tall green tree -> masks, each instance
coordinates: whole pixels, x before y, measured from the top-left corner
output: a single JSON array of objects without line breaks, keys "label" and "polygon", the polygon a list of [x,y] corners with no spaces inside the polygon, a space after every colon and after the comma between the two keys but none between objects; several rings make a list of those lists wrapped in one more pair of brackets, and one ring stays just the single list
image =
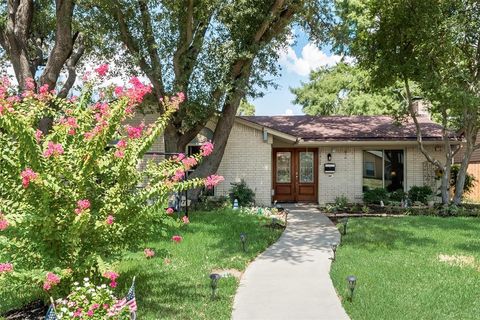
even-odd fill
[{"label": "tall green tree", "polygon": [[242,116],[254,116],[255,114],[255,105],[254,105],[246,100],[244,98],[240,103],[240,104],[237,111],[237,115]]},{"label": "tall green tree", "polygon": [[361,67],[342,62],[330,67],[323,67],[318,70],[311,72],[308,82],[302,83],[301,87],[291,89],[292,93],[296,95],[294,103],[301,105],[304,112],[310,115],[377,115],[390,114],[403,108],[404,103],[400,100],[395,86],[384,88],[377,88],[371,84],[371,78],[369,72],[360,68]]},{"label": "tall green tree", "polygon": [[[125,63],[136,66],[148,77],[154,88],[153,92],[157,100],[164,96],[181,91],[185,93],[186,100],[165,130],[165,147],[168,152],[183,152],[185,147],[205,125],[207,121],[216,115],[217,123],[213,138],[216,147],[213,155],[195,170],[195,175],[204,176],[216,171],[220,163],[240,103],[245,97],[260,94],[256,88],[262,89],[272,83],[265,76],[278,73],[277,51],[288,43],[287,39],[294,24],[305,29],[317,39],[321,39],[331,18],[331,3],[326,0],[238,0],[234,1],[228,0],[104,0],[90,2],[96,9],[97,19],[110,28],[105,34],[106,41],[112,44],[121,41],[127,49],[118,53],[125,58]],[[159,104],[157,111],[161,114],[163,110]]]},{"label": "tall green tree", "polygon": [[[449,126],[464,132],[467,148],[459,174],[458,185],[454,199],[456,203],[460,202],[466,169],[471,155],[471,151],[478,148],[475,139],[479,126],[479,101],[480,39],[478,30],[480,29],[480,9],[476,0],[393,0],[389,1],[377,0],[356,1],[352,0],[343,0],[336,3],[337,12],[342,21],[336,33],[339,37],[338,48],[355,57],[361,66],[369,70],[374,83],[381,87],[389,86],[399,80],[403,82],[406,102],[410,113],[417,127],[417,139],[420,149],[427,159],[443,172],[441,183],[442,203],[449,204],[449,180],[452,158],[459,148],[451,141],[451,132],[447,130]],[[411,88],[411,81],[417,82],[431,104],[430,110],[438,117],[444,127],[443,138],[445,154],[443,160],[432,157],[426,150],[416,115]]]}]

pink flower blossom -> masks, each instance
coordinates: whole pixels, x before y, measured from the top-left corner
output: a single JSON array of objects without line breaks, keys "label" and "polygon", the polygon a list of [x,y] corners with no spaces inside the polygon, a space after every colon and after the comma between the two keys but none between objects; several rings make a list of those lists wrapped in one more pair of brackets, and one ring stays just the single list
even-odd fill
[{"label": "pink flower blossom", "polygon": [[96,303],[91,306],[91,310],[94,310],[99,308],[101,306],[97,303]]},{"label": "pink flower blossom", "polygon": [[124,151],[120,150],[116,150],[114,153],[114,157],[119,158],[124,158],[125,154]]},{"label": "pink flower blossom", "polygon": [[78,308],[74,313],[73,315],[74,319],[76,317],[80,318],[82,316],[83,312],[82,313],[83,309],[82,308]]},{"label": "pink flower blossom", "polygon": [[129,125],[125,126],[128,136],[131,139],[136,139],[141,137],[142,136],[142,132],[144,128],[144,124],[142,123],[141,125],[137,127],[133,127]]},{"label": "pink flower blossom", "polygon": [[25,79],[25,89],[31,91],[35,89],[35,83],[33,78],[30,77]]},{"label": "pink flower blossom", "polygon": [[0,213],[0,231],[3,231],[8,228],[9,224],[8,220],[2,215]]},{"label": "pink flower blossom", "polygon": [[33,170],[29,168],[25,168],[25,170],[21,172],[22,184],[24,188],[28,188],[30,182],[36,180],[38,176],[38,174],[33,171]]},{"label": "pink flower blossom", "polygon": [[183,216],[182,219],[184,224],[189,224],[190,222],[188,217],[187,216]]},{"label": "pink flower blossom", "polygon": [[90,208],[91,204],[89,200],[87,199],[82,199],[77,201],[77,206],[75,210],[75,212],[77,215],[82,213],[86,210]]},{"label": "pink flower blossom", "polygon": [[175,173],[173,177],[172,178],[173,181],[176,182],[177,182],[184,178],[185,174],[185,171],[184,171],[180,169],[178,169]]},{"label": "pink flower blossom", "polygon": [[155,254],[155,253],[152,249],[146,248],[144,251],[145,256],[148,258],[150,258],[154,256]]},{"label": "pink flower blossom", "polygon": [[35,138],[37,142],[38,143],[39,143],[42,137],[43,133],[42,131],[37,129],[35,133]]},{"label": "pink flower blossom", "polygon": [[104,77],[108,71],[109,69],[109,65],[107,64],[102,64],[96,68],[95,71],[100,77]]},{"label": "pink flower blossom", "polygon": [[102,276],[106,278],[112,280],[110,281],[115,281],[119,276],[119,274],[113,271],[108,271],[104,273],[103,274]]},{"label": "pink flower blossom", "polygon": [[113,224],[115,219],[113,215],[109,215],[106,219],[106,224],[111,225]]},{"label": "pink flower blossom", "polygon": [[59,276],[51,272],[48,272],[46,276],[46,277],[45,281],[43,285],[43,289],[46,291],[48,291],[54,286],[61,282],[59,281],[61,280]]},{"label": "pink flower blossom", "polygon": [[13,265],[10,263],[0,263],[0,274],[9,272],[13,272]]},{"label": "pink flower blossom", "polygon": [[170,215],[174,213],[174,209],[170,207],[166,209],[166,212],[169,216]]},{"label": "pink flower blossom", "polygon": [[129,82],[129,83],[133,85],[133,87],[128,89],[125,95],[129,98],[130,102],[130,104],[138,104],[142,102],[145,95],[151,92],[152,89],[151,86],[145,85],[136,77],[132,77]]},{"label": "pink flower blossom", "polygon": [[51,272],[48,272],[46,276],[46,280],[51,283],[54,284],[58,284],[60,281],[60,277],[57,275]]},{"label": "pink flower blossom", "polygon": [[43,95],[47,94],[49,90],[49,85],[47,84],[42,85],[39,89],[39,93],[42,95]]},{"label": "pink flower blossom", "polygon": [[126,140],[122,140],[124,139],[120,140],[119,140],[116,146],[118,147],[116,148],[126,148],[127,144]]},{"label": "pink flower blossom", "polygon": [[181,153],[180,153],[172,159],[175,159],[173,160],[179,161],[183,161],[181,160],[185,159],[185,154]]},{"label": "pink flower blossom", "polygon": [[47,158],[52,156],[56,157],[64,153],[64,151],[62,145],[58,143],[55,143],[49,140],[47,148],[43,153],[44,157],[48,157]]},{"label": "pink flower blossom", "polygon": [[171,239],[176,243],[180,243],[183,239],[182,237],[178,235],[173,235]]},{"label": "pink flower blossom", "polygon": [[212,153],[214,148],[214,144],[210,142],[205,142],[201,147],[201,155],[204,156],[208,156]]},{"label": "pink flower blossom", "polygon": [[224,181],[224,179],[222,176],[216,175],[213,175],[209,176],[205,179],[204,184],[207,189],[211,189],[212,188],[222,181]]},{"label": "pink flower blossom", "polygon": [[86,315],[89,317],[93,317],[94,313],[94,310],[91,309],[87,311]]},{"label": "pink flower blossom", "polygon": [[117,282],[115,281],[111,281],[109,284],[110,287],[115,288],[117,286]]},{"label": "pink flower blossom", "polygon": [[114,91],[115,95],[120,96],[122,96],[124,92],[124,88],[122,86],[118,86],[116,87],[115,87]]},{"label": "pink flower blossom", "polygon": [[109,304],[105,304],[107,303],[103,304],[102,308],[103,306],[103,309],[108,310],[110,308]]},{"label": "pink flower blossom", "polygon": [[192,157],[190,157],[183,159],[182,162],[186,170],[190,170],[193,167],[198,164],[197,160],[196,159]]}]

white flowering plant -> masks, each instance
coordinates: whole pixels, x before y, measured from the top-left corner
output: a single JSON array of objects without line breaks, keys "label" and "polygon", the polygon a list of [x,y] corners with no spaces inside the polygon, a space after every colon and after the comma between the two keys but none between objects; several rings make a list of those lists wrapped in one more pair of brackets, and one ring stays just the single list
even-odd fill
[{"label": "white flowering plant", "polygon": [[125,305],[121,306],[118,304],[119,300],[115,296],[109,286],[105,284],[100,285],[96,285],[91,282],[89,278],[85,278],[82,286],[77,282],[74,283],[73,291],[64,299],[60,299],[56,300],[56,314],[58,319],[68,319],[77,318],[81,319],[85,318],[92,319],[109,319],[109,318],[122,320],[123,319],[130,319],[130,311],[129,307]]}]

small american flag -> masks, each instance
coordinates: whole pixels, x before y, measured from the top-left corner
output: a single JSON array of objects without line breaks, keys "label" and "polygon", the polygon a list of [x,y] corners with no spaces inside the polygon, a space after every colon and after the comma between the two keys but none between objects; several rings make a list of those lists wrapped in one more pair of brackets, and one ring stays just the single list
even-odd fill
[{"label": "small american flag", "polygon": [[53,308],[53,304],[51,304],[49,308],[45,317],[45,320],[57,320],[57,318],[54,307]]},{"label": "small american flag", "polygon": [[132,285],[129,290],[125,298],[124,298],[118,302],[115,306],[116,308],[120,309],[124,307],[124,306],[128,306],[131,313],[131,319],[136,319],[136,314],[137,308],[135,294],[135,276],[133,279]]}]

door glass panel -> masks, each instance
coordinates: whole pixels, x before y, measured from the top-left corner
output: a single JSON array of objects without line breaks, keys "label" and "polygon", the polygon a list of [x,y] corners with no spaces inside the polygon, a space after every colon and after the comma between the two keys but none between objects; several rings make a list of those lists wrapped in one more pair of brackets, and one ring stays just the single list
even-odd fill
[{"label": "door glass panel", "polygon": [[404,154],[403,150],[384,150],[384,179],[385,187],[390,193],[399,189],[403,190],[404,170]]},{"label": "door glass panel", "polygon": [[314,181],[314,153],[312,152],[300,152],[299,155],[299,164],[300,168],[299,173],[299,182],[302,183],[313,183]]},{"label": "door glass panel", "polygon": [[291,181],[291,152],[277,152],[276,155],[276,182],[279,183],[290,183]]},{"label": "door glass panel", "polygon": [[382,174],[383,170],[382,166],[383,156],[383,150],[364,150],[363,153],[363,191],[365,191],[377,188],[383,188],[383,183]]}]

